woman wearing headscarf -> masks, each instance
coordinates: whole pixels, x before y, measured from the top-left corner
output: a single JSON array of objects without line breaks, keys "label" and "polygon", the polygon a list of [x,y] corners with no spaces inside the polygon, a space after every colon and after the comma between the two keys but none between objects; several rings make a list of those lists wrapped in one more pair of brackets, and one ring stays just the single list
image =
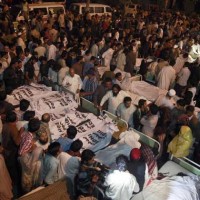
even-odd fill
[{"label": "woman wearing headscarf", "polygon": [[130,160],[127,165],[127,169],[131,174],[135,176],[137,181],[139,185],[139,186],[141,192],[146,185],[147,185],[149,178],[148,171],[148,167],[143,157],[140,149],[136,148],[135,148],[131,150],[130,155]]},{"label": "woman wearing headscarf", "polygon": [[189,155],[189,150],[191,147],[193,142],[193,138],[191,129],[187,126],[182,126],[177,136],[175,136],[173,140],[172,140],[168,146],[168,152],[172,154],[176,157],[181,158],[179,157],[184,157]]}]

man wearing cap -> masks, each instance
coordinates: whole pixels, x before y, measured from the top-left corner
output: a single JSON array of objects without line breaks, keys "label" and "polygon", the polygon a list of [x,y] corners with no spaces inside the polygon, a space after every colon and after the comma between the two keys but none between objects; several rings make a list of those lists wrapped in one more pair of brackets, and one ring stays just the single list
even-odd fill
[{"label": "man wearing cap", "polygon": [[171,109],[171,110],[175,107],[176,103],[173,97],[176,95],[176,91],[174,89],[170,89],[166,95],[167,96],[164,96],[161,100],[159,104],[160,107],[167,107]]}]

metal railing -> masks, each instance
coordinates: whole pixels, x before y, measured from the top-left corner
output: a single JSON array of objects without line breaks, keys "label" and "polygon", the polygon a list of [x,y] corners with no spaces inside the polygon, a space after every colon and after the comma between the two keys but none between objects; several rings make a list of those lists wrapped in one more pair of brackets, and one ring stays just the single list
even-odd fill
[{"label": "metal railing", "polygon": [[181,158],[177,158],[172,155],[170,155],[170,160],[171,160],[176,163],[190,172],[194,173],[192,174],[200,175],[200,165],[189,159],[185,157]]}]

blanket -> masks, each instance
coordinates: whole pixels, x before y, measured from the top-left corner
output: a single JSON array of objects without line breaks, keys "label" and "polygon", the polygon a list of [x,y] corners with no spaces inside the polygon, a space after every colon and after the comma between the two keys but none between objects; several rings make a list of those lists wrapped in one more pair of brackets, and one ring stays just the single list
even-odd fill
[{"label": "blanket", "polygon": [[199,200],[199,193],[198,195],[199,190],[199,186],[200,178],[197,176],[182,176],[184,177],[178,176],[175,176],[171,177],[167,177],[161,180],[155,180],[147,187],[140,193],[133,197],[132,200]]},{"label": "blanket", "polygon": [[69,126],[70,125],[76,126],[78,131],[77,135],[75,139],[80,139],[83,143],[83,149],[87,149],[88,148],[94,151],[95,152],[105,147],[110,143],[112,136],[113,133],[118,130],[117,126],[106,116],[100,117],[98,117],[91,113],[82,113],[76,110],[72,109],[66,109],[68,110],[63,110],[58,113],[50,113],[51,117],[51,120],[49,124],[50,130],[52,135],[52,139],[55,140],[59,138],[60,137],[65,137],[66,135],[66,130]]},{"label": "blanket", "polygon": [[107,166],[110,166],[111,168],[115,165],[115,161],[116,157],[122,154],[128,156],[129,156],[130,152],[133,148],[140,148],[141,144],[140,145],[139,140],[140,136],[136,133],[133,131],[126,131],[120,135],[120,141],[113,145],[111,145],[104,149],[97,152],[96,155],[95,159],[104,164]]},{"label": "blanket", "polygon": [[150,101],[154,101],[161,95],[166,95],[168,91],[160,89],[158,87],[151,85],[148,83],[144,81],[135,81],[133,82],[132,82],[131,86],[130,91],[142,97],[144,97],[148,100]]},{"label": "blanket", "polygon": [[29,100],[30,101],[36,100],[41,98],[42,97],[48,96],[50,94],[56,93],[55,91],[54,93],[50,87],[46,87],[45,85],[41,85],[32,83],[31,85],[25,85],[20,87],[13,91],[11,95],[7,95],[7,101],[10,103],[14,105],[18,105],[20,100],[25,99]]}]

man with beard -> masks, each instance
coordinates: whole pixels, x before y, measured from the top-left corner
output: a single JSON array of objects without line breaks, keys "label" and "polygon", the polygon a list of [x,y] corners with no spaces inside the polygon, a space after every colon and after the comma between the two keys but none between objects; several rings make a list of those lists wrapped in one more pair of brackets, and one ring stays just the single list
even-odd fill
[{"label": "man with beard", "polygon": [[125,97],[128,96],[126,92],[121,90],[120,86],[116,84],[114,84],[111,91],[108,91],[104,96],[101,101],[99,109],[102,110],[102,107],[107,100],[108,102],[108,111],[113,114],[116,114],[116,110],[120,103],[122,103]]},{"label": "man with beard", "polygon": [[37,133],[37,137],[38,139],[35,144],[36,144],[37,147],[41,147],[42,149],[46,151],[50,143],[50,138],[49,140],[48,134],[45,128],[43,126],[42,129],[41,127]]}]

